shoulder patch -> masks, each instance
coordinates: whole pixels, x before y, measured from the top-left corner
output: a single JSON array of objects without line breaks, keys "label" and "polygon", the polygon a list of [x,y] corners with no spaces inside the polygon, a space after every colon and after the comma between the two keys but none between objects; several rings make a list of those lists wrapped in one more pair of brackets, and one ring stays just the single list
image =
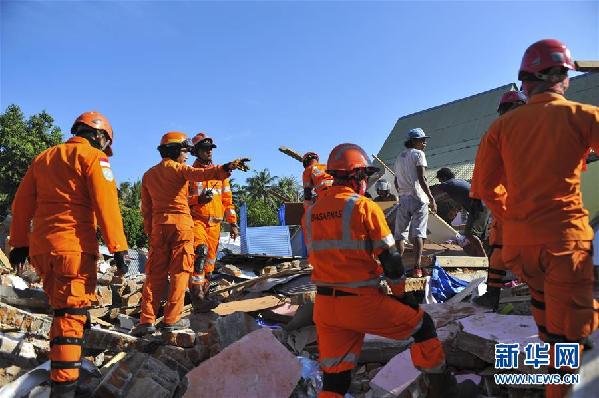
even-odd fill
[{"label": "shoulder patch", "polygon": [[110,168],[110,164],[108,158],[106,157],[99,157],[99,163],[101,167],[106,167]]},{"label": "shoulder patch", "polygon": [[114,178],[112,171],[109,167],[102,167],[102,172],[104,177],[107,181],[111,182],[115,179]]}]

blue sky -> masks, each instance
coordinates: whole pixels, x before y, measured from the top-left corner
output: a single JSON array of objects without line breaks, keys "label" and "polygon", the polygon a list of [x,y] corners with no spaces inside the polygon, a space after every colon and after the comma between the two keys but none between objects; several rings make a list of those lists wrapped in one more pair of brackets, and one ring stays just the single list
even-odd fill
[{"label": "blue sky", "polygon": [[107,116],[115,129],[113,168],[119,181],[135,180],[160,159],[156,147],[164,132],[177,129],[192,135],[203,130],[216,138],[215,161],[222,162],[241,156],[251,156],[253,169],[269,168],[274,175],[301,175],[301,164],[276,151],[280,144],[302,151],[317,151],[324,160],[335,145],[344,141],[360,144],[370,153],[377,153],[399,117],[515,81],[522,53],[529,44],[543,38],[557,38],[567,43],[576,59],[599,59],[599,2],[208,2],[190,1],[80,2],[62,1],[30,2],[1,0],[0,105],[3,111],[10,103],[17,103],[27,115],[46,109],[67,136],[73,119],[84,110],[98,110]]}]

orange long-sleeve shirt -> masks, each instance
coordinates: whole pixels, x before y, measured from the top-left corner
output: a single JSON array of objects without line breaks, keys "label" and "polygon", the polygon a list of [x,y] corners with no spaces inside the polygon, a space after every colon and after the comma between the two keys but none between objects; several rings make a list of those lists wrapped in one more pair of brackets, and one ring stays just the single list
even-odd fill
[{"label": "orange long-sleeve shirt", "polygon": [[48,149],[35,158],[18,188],[12,207],[13,218],[10,233],[10,244],[14,247],[29,246],[30,255],[71,252],[98,253],[98,243],[96,233],[98,223],[110,253],[128,249],[119,208],[116,185],[107,156],[101,151],[91,146],[85,138],[73,137],[66,142]]},{"label": "orange long-sleeve shirt", "polygon": [[310,262],[314,267],[312,278],[315,284],[320,285],[357,287],[376,286],[383,271],[376,258],[382,251],[396,244],[380,207],[369,199],[356,194],[352,189],[342,186],[332,186],[323,192],[321,197],[307,209],[302,220]]},{"label": "orange long-sleeve shirt", "polygon": [[302,175],[303,187],[306,188],[314,189],[317,194],[319,194],[323,188],[327,188],[333,184],[333,178],[326,171],[326,165],[322,164],[314,164],[305,168]]},{"label": "orange long-sleeve shirt", "polygon": [[142,181],[142,215],[144,219],[144,231],[150,236],[153,225],[170,224],[192,227],[193,223],[188,202],[188,181],[221,180],[226,178],[230,175],[220,166],[214,166],[207,168],[195,168],[175,161],[171,159],[163,159],[162,161],[148,170],[144,175]]},{"label": "orange long-sleeve shirt", "polygon": [[[500,117],[492,124],[482,140],[477,154],[471,196],[482,199],[489,207],[495,216],[503,225],[503,240],[506,245],[532,245],[567,240],[591,240],[593,236],[588,219],[588,213],[583,207],[580,186],[580,175],[589,147],[599,151],[599,108],[591,105],[576,103],[554,93],[543,93],[532,96],[528,103]],[[505,181],[507,197],[497,188]]]},{"label": "orange long-sleeve shirt", "polygon": [[[216,179],[208,180],[200,182],[191,182],[189,185],[189,202],[192,218],[204,221],[210,224],[217,224],[224,220],[229,223],[237,223],[237,218],[229,178],[222,179],[224,180]],[[200,195],[207,190],[211,190],[213,194],[211,202],[200,204],[199,201]],[[192,166],[198,168],[203,167],[201,163],[196,160]]]}]

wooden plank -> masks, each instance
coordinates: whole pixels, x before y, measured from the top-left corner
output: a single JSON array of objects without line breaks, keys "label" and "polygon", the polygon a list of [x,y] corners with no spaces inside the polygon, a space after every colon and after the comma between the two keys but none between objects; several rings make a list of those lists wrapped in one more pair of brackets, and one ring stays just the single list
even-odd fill
[{"label": "wooden plank", "polygon": [[449,240],[455,240],[456,234],[457,236],[457,231],[443,220],[442,218],[435,213],[429,212],[428,222],[427,227],[427,237],[428,241],[438,243],[443,243]]},{"label": "wooden plank", "polygon": [[219,304],[213,311],[217,314],[221,316],[229,315],[235,312],[252,312],[275,307],[282,305],[285,301],[285,299],[277,296],[270,295],[267,296],[250,299],[234,301]]},{"label": "wooden plank", "polygon": [[487,257],[481,257],[459,256],[436,256],[436,260],[441,267],[446,268],[489,268],[489,262]]},{"label": "wooden plank", "polygon": [[452,297],[445,301],[445,303],[458,303],[465,299],[469,295],[483,282],[485,281],[486,277],[482,277],[473,280],[461,291]]}]

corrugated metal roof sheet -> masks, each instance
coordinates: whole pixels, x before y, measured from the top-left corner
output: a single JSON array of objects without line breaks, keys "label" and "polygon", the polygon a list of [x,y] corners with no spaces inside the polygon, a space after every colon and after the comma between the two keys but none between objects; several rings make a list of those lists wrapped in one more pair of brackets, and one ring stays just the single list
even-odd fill
[{"label": "corrugated metal roof sheet", "polygon": [[273,256],[290,257],[292,254],[290,239],[289,227],[285,226],[274,226],[252,227],[247,227],[247,205],[243,204],[240,209],[240,224],[241,254],[247,254]]},{"label": "corrugated metal roof sheet", "polygon": [[[399,118],[377,156],[392,168],[398,154],[405,148],[404,144],[406,132],[415,127],[422,127],[427,134],[431,136],[427,143],[426,155],[428,164],[427,176],[430,185],[437,183],[436,172],[441,167],[450,167],[459,178],[471,179],[473,166],[480,139],[490,125],[497,117],[496,109],[501,95],[508,90],[517,88],[515,83],[510,83],[491,90],[445,104]],[[599,106],[599,73],[588,73],[570,79],[570,85],[565,97],[572,100]],[[386,170],[382,175],[388,182],[393,182],[393,176]],[[374,187],[370,187],[369,192],[375,197]],[[378,176],[369,182],[373,185]],[[395,192],[394,186],[391,191]]]}]

